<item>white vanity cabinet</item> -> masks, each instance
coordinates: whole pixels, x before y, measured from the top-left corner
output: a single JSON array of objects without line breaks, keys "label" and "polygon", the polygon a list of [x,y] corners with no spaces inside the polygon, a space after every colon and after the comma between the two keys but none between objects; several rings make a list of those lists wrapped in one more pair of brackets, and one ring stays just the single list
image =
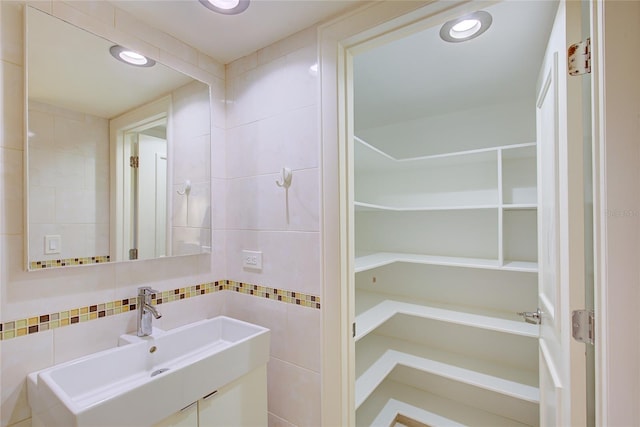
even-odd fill
[{"label": "white vanity cabinet", "polygon": [[537,425],[539,411],[537,325],[526,323],[516,312],[530,311],[537,306],[537,234],[536,143],[499,146],[406,159],[396,159],[356,137],[354,142],[355,164],[354,181],[356,321],[356,420],[358,425],[390,425],[398,414],[428,425]]},{"label": "white vanity cabinet", "polygon": [[152,427],[198,427],[198,402],[195,402],[190,405],[177,413],[161,421]]},{"label": "white vanity cabinet", "polygon": [[263,427],[268,425],[267,408],[266,365],[263,365],[240,378],[214,391],[175,414],[154,425],[154,427],[227,427],[231,426],[246,427]]},{"label": "white vanity cabinet", "polygon": [[202,399],[198,403],[199,427],[258,426],[268,426],[267,411],[266,364],[241,378],[221,388],[215,393]]}]

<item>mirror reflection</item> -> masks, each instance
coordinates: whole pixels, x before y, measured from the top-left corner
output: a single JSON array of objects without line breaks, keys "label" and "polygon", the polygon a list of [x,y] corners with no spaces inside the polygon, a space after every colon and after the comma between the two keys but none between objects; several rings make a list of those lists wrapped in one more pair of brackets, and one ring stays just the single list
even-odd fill
[{"label": "mirror reflection", "polygon": [[210,182],[210,91],[208,85],[158,63],[148,66],[135,66],[116,60],[110,52],[116,44],[27,6],[27,78],[28,132],[26,144],[28,179],[28,269],[36,269],[201,253],[211,251]]}]

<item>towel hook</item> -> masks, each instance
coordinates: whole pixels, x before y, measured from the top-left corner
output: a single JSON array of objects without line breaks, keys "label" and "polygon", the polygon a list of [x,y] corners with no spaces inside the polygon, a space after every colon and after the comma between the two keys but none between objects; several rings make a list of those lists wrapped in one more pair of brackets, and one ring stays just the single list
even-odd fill
[{"label": "towel hook", "polygon": [[283,167],[281,171],[281,179],[280,181],[276,180],[276,184],[280,187],[285,187],[283,188],[287,189],[290,187],[292,179],[292,172],[290,168],[284,167]]},{"label": "towel hook", "polygon": [[186,193],[187,197],[190,193],[191,189],[191,184],[190,180],[186,179],[184,184],[184,188],[182,191],[178,190],[177,191],[178,194],[181,195],[185,195]]}]

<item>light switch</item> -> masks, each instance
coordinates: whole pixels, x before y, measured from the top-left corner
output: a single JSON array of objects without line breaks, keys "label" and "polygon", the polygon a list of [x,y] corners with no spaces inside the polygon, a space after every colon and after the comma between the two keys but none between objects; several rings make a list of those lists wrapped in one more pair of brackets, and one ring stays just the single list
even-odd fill
[{"label": "light switch", "polygon": [[262,269],[262,251],[258,251],[242,250],[242,262],[243,268],[247,268],[251,269],[260,270]]},{"label": "light switch", "polygon": [[45,254],[56,254],[61,253],[61,235],[45,235]]}]

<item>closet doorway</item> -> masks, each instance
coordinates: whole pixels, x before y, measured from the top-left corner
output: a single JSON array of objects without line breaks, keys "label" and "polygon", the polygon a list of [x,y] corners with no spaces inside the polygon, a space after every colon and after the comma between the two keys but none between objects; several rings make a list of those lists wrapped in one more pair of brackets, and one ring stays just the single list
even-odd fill
[{"label": "closet doorway", "polygon": [[[583,168],[586,152],[583,140],[582,104],[590,102],[581,85],[568,81],[564,48],[568,41],[579,41],[582,12],[578,3],[509,1],[489,4],[472,3],[453,7],[421,20],[344,48],[346,124],[344,185],[348,208],[343,217],[345,250],[349,255],[345,272],[348,324],[353,335],[348,345],[354,425],[389,425],[409,419],[421,425],[584,425],[594,421],[587,413],[587,367],[583,344],[576,345],[567,339],[569,304],[585,303],[584,279],[589,272],[586,241],[590,225],[584,183],[591,175]],[[489,13],[491,27],[478,37],[464,42],[451,42],[441,38],[442,25],[478,11]],[[569,231],[567,212],[573,213]]]}]

